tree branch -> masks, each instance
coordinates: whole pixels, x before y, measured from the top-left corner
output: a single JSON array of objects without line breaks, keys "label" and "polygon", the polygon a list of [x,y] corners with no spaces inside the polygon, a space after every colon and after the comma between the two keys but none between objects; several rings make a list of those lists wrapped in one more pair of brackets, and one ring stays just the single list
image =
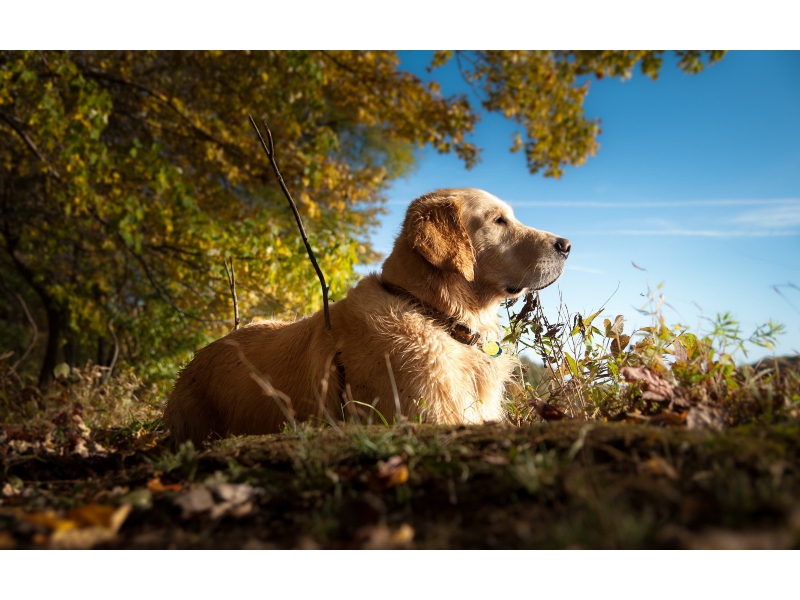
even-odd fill
[{"label": "tree branch", "polygon": [[230,258],[230,270],[226,259],[224,262],[225,269],[233,301],[234,313],[234,330],[238,330],[240,322],[238,307],[238,302],[235,287],[235,275],[233,257]]},{"label": "tree branch", "polygon": [[252,117],[248,115],[252,125],[256,132],[269,159],[274,172],[284,194],[287,199],[295,217],[304,244],[315,271],[319,279],[322,288],[324,317],[326,330],[330,331],[331,327],[328,300],[328,288],[322,273],[315,258],[309,242],[297,207],[281,175],[274,157],[274,145],[272,133],[265,119],[263,121],[269,141],[269,145],[265,142],[259,129]]},{"label": "tree branch", "polygon": [[26,359],[36,344],[38,335],[38,329],[36,323],[31,314],[25,301],[21,295],[17,293],[14,294],[22,308],[31,326],[32,330],[30,343],[24,352],[16,362],[11,367],[11,371],[16,371],[17,367],[23,363]]},{"label": "tree branch", "polygon": [[86,66],[81,69],[81,73],[86,77],[102,80],[119,85],[126,86],[136,89],[155,99],[170,109],[177,115],[187,124],[189,128],[202,138],[223,148],[235,155],[241,155],[235,147],[226,144],[207,132],[197,125],[176,106],[170,98],[145,86],[91,67]]},{"label": "tree branch", "polygon": [[139,263],[144,271],[145,275],[161,299],[176,311],[184,327],[186,326],[186,315],[184,311],[176,305],[168,291],[162,287],[153,273],[146,260],[126,244],[119,231],[116,236],[123,242],[123,246]]},{"label": "tree branch", "polygon": [[48,170],[52,176],[61,182],[61,178],[58,173],[40,152],[32,140],[22,128],[15,118],[0,111],[0,118],[8,124],[22,139],[34,155],[42,162],[46,165]]},{"label": "tree branch", "polygon": [[108,381],[111,375],[117,361],[119,353],[119,342],[116,334],[113,328],[111,321],[108,321],[108,329],[111,334],[114,341],[114,352],[110,363],[103,377],[103,381],[104,383]]}]

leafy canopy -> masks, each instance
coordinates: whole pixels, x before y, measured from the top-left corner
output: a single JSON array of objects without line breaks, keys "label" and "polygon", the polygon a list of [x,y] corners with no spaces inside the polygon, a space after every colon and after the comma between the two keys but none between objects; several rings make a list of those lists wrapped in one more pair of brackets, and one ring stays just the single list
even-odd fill
[{"label": "leafy canopy", "polygon": [[[376,225],[387,186],[413,166],[415,149],[428,144],[440,152],[453,152],[471,168],[481,153],[468,139],[482,110],[500,113],[522,125],[526,135],[515,140],[512,150],[524,150],[530,172],[559,177],[566,165],[579,165],[596,152],[599,124],[583,116],[582,105],[591,77],[628,77],[637,63],[652,78],[661,66],[662,52],[435,52],[431,71],[454,59],[482,99],[475,107],[466,95],[442,96],[439,85],[403,71],[395,52],[5,52],[0,53],[0,269],[3,291],[0,333],[4,345],[20,352],[26,347],[19,338],[24,303],[47,336],[47,344],[29,355],[41,364],[40,382],[48,380],[60,355],[72,363],[90,358],[107,365],[117,355],[149,377],[171,377],[178,363],[200,344],[230,328],[233,314],[221,260],[235,257],[241,314],[286,316],[319,308],[320,292],[289,210],[250,129],[246,115],[267,116],[276,140],[276,153],[284,178],[296,197],[333,297],[341,296],[353,280],[353,265],[377,260],[368,238],[370,227]],[[690,73],[702,69],[704,55],[694,51],[680,54],[680,67]],[[722,53],[709,52],[705,62],[716,61]]]}]

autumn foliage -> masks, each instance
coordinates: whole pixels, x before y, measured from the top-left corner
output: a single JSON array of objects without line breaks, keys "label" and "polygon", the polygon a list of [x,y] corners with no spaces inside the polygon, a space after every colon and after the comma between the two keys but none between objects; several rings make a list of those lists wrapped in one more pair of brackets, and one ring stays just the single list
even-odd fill
[{"label": "autumn foliage", "polygon": [[[295,194],[334,299],[353,282],[353,266],[378,259],[368,240],[369,227],[377,223],[386,186],[413,166],[415,150],[428,144],[438,152],[454,152],[469,168],[479,160],[480,150],[468,139],[482,111],[498,112],[519,123],[526,134],[513,141],[511,150],[524,150],[530,171],[560,177],[565,165],[578,165],[597,150],[599,123],[583,116],[582,103],[591,77],[627,77],[637,64],[653,78],[661,67],[661,52],[436,52],[430,69],[454,60],[479,96],[443,96],[436,81],[426,82],[403,70],[396,52],[5,52],[0,53],[0,272],[2,279],[0,342],[18,357],[31,348],[20,368],[38,372],[40,384],[52,379],[56,364],[134,365],[141,376],[166,382],[195,348],[230,329],[232,318],[222,259],[235,257],[242,316],[288,316],[319,308],[319,290],[288,209],[258,148],[246,115],[268,118],[280,154],[282,174]],[[720,53],[681,53],[679,67],[692,72],[719,58]],[[47,339],[35,343],[36,330]]]}]

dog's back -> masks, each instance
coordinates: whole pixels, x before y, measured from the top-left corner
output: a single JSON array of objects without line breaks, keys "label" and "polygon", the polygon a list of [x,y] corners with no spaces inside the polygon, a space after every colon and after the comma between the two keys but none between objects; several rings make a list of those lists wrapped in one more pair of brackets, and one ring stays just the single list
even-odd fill
[{"label": "dog's back", "polygon": [[[163,418],[177,441],[190,440],[197,444],[211,437],[279,431],[282,424],[293,419],[304,420],[323,412],[320,403],[321,382],[325,379],[324,370],[332,357],[323,329],[317,321],[323,318],[320,313],[293,323],[267,321],[249,325],[231,333],[200,350],[178,377]],[[298,360],[314,351],[322,360]]]}]

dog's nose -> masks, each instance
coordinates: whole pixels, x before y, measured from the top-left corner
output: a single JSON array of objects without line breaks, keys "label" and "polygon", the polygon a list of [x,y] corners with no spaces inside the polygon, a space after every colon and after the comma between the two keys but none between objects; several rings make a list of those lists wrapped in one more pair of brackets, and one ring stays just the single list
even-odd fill
[{"label": "dog's nose", "polygon": [[571,244],[570,241],[564,238],[557,238],[554,245],[556,250],[560,253],[566,258],[570,252],[571,248]]}]

